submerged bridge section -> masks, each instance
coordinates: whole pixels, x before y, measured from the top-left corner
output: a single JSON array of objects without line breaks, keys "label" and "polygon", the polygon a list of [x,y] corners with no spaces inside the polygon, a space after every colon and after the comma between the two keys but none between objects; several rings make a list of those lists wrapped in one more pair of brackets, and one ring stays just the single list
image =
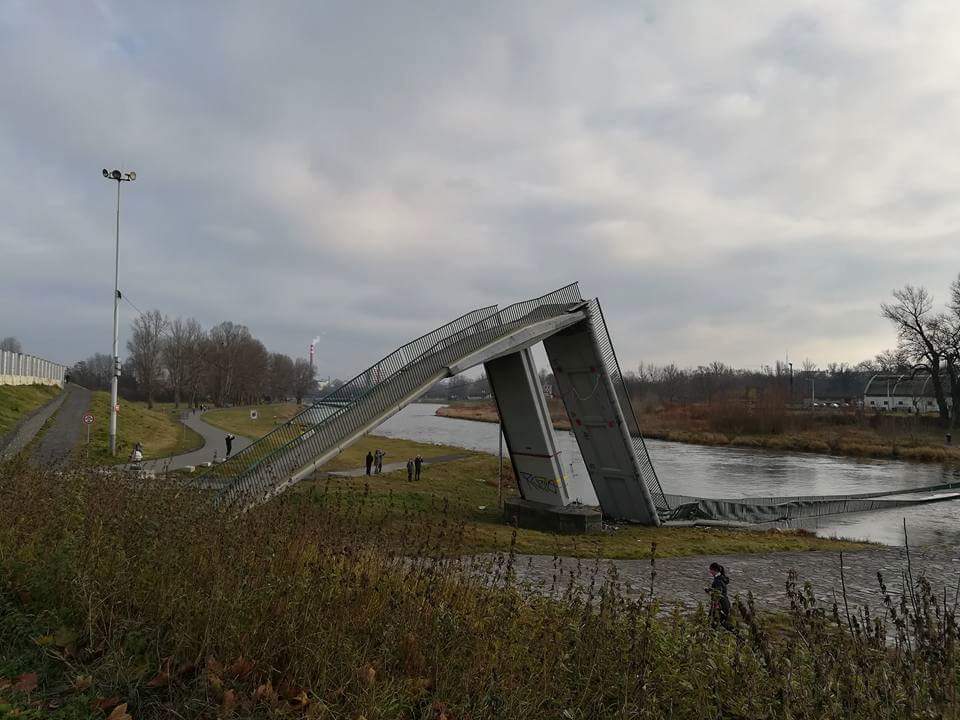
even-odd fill
[{"label": "submerged bridge section", "polygon": [[500,310],[495,306],[474,310],[400,348],[267,435],[200,477],[202,484],[216,488],[222,505],[244,510],[270,499],[304,478],[429,389],[436,382],[482,364],[487,371],[501,415],[504,433],[522,497],[533,504],[561,507],[571,502],[560,454],[530,348],[543,341],[604,515],[656,526],[670,510],[636,423],[598,300],[584,301],[576,283],[550,293]]}]

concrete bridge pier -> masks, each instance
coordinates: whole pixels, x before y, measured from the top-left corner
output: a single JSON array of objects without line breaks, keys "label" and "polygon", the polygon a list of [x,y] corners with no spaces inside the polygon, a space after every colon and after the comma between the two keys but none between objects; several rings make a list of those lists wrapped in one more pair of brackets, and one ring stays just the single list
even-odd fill
[{"label": "concrete bridge pier", "polygon": [[530,349],[528,348],[488,361],[484,365],[499,412],[506,444],[523,499],[549,506],[563,506],[568,504],[569,496],[549,412]]},{"label": "concrete bridge pier", "polygon": [[659,516],[643,476],[625,416],[617,397],[591,318],[577,323],[544,340],[544,345],[584,461],[604,514],[610,517],[656,526],[660,524]]},{"label": "concrete bridge pier", "polygon": [[601,514],[593,509],[569,505],[570,498],[550,415],[530,349],[523,349],[485,362],[484,366],[499,410],[502,429],[522,498],[509,498],[504,501],[504,512],[507,520],[522,527],[561,532],[584,532],[600,528]]}]

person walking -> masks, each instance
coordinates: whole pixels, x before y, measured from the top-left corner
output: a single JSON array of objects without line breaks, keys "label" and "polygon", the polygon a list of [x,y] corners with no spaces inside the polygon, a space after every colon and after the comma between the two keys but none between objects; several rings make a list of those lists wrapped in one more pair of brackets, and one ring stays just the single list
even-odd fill
[{"label": "person walking", "polygon": [[419,482],[421,475],[421,469],[423,462],[422,456],[418,455],[414,458],[415,474],[415,479]]},{"label": "person walking", "polygon": [[372,453],[368,450],[365,460],[366,470],[366,475],[369,476],[371,475],[371,470],[374,461],[374,457]]},{"label": "person walking", "polygon": [[730,620],[731,605],[728,592],[729,578],[726,574],[725,569],[721,564],[714,562],[709,565],[709,573],[712,578],[711,586],[705,589],[711,598],[710,611],[711,624],[713,628],[722,627],[728,630],[734,630]]},{"label": "person walking", "polygon": [[131,454],[131,462],[138,466],[142,463],[143,458],[142,447],[141,443],[137,442],[135,445]]},{"label": "person walking", "polygon": [[228,433],[225,438],[226,452],[226,457],[230,457],[232,450],[232,445],[235,438],[233,434]]},{"label": "person walking", "polygon": [[408,482],[413,481],[414,463],[413,459],[409,459],[406,465],[408,476]]},{"label": "person walking", "polygon": [[374,455],[375,471],[376,474],[381,474],[383,465],[383,459],[385,455],[384,451],[378,448],[376,450]]}]

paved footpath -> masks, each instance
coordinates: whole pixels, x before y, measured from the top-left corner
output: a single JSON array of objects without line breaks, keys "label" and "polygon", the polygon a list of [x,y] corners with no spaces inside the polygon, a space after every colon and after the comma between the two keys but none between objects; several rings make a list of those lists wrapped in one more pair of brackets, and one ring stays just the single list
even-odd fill
[{"label": "paved footpath", "polygon": [[[723,564],[730,579],[730,592],[745,597],[751,591],[759,608],[782,609],[790,607],[784,587],[790,570],[797,572],[799,588],[809,580],[817,598],[832,604],[835,598],[842,608],[840,557],[838,552],[808,551],[759,554],[701,556],[657,559],[653,593],[666,604],[693,608],[706,599],[705,587],[709,584],[708,566],[712,562]],[[886,546],[843,553],[844,579],[851,608],[869,604],[872,612],[879,610],[882,602],[876,572],[881,572],[892,599],[897,603],[903,587],[902,574],[907,568],[905,548]],[[909,548],[914,581],[923,572],[939,595],[946,587],[948,599],[953,602],[960,577],[960,545],[932,545]],[[629,587],[627,594],[632,597],[649,595],[651,562],[647,560],[600,560],[601,575],[614,567],[620,581]],[[555,573],[553,557],[520,555],[515,564],[519,580],[551,585]],[[587,586],[596,561],[584,559],[580,561],[581,573],[577,582]],[[564,558],[559,561],[564,581],[577,572],[577,559]]]},{"label": "paved footpath", "polygon": [[[197,467],[206,462],[212,462],[216,459],[222,459],[226,452],[225,437],[228,432],[204,422],[201,412],[193,413],[185,410],[183,416],[183,423],[203,437],[205,443],[200,449],[179,455],[143,461],[141,465],[141,469],[159,473],[175,470],[189,466]],[[245,436],[235,435],[232,450],[234,454],[254,442]]]},{"label": "paved footpath", "polygon": [[41,436],[31,455],[31,460],[34,464],[46,467],[63,465],[67,463],[73,450],[81,440],[85,432],[82,418],[89,408],[91,393],[88,389],[71,383],[67,386],[64,399],[54,417],[51,425]]}]

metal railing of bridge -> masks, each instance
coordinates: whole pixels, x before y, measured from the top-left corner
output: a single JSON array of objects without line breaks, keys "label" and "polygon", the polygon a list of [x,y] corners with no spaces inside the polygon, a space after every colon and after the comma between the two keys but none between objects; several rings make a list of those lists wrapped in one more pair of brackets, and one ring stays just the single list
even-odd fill
[{"label": "metal railing of bridge", "polygon": [[[582,302],[577,283],[574,283],[546,295],[512,305],[497,313],[489,308],[471,313],[429,335],[437,337],[433,344],[425,348],[421,343],[413,353],[401,354],[403,348],[360,374],[350,382],[321,399],[314,407],[323,407],[325,416],[317,422],[304,423],[304,415],[309,409],[201,477],[200,481],[221,484],[220,503],[228,505],[241,504],[245,507],[268,498],[272,490],[290,480],[293,475],[405,402],[419,390],[445,375],[446,368],[463,357],[524,326],[564,314],[570,307]],[[400,356],[407,362],[400,366]]]},{"label": "metal railing of bridge", "polygon": [[670,507],[647,449],[619,364],[599,300],[595,298],[590,301],[590,316],[593,335],[605,369],[610,378],[628,428],[642,481],[647,488],[658,512],[662,516],[670,513]]}]

